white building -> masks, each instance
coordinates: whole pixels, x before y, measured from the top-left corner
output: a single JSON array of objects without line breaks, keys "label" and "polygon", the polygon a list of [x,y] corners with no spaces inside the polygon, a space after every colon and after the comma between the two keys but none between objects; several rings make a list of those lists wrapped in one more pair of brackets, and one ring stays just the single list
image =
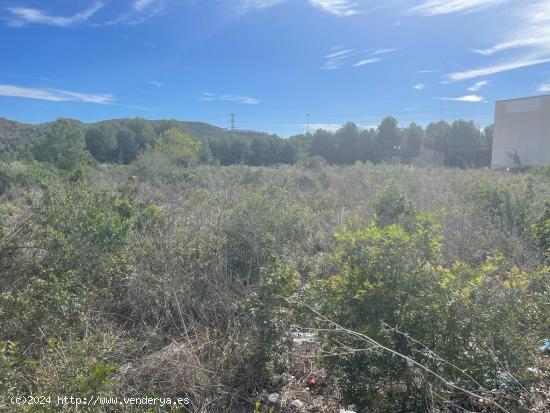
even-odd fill
[{"label": "white building", "polygon": [[498,168],[524,166],[550,165],[550,95],[499,101],[496,102],[492,155],[492,168]]}]

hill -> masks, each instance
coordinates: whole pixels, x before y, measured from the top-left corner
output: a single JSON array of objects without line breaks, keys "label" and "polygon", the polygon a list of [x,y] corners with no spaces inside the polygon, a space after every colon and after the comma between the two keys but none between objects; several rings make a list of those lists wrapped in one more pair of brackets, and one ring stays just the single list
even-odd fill
[{"label": "hill", "polygon": [[10,120],[4,118],[0,118],[0,156],[3,152],[10,157],[17,157],[17,155],[22,153],[27,146],[38,139],[41,135],[43,129],[43,125],[32,125]]},{"label": "hill", "polygon": [[[251,141],[255,139],[269,139],[274,137],[266,133],[254,131],[241,131],[237,130],[233,132],[227,130],[204,122],[169,120],[142,120],[151,126],[157,134],[169,128],[175,127],[199,141],[215,141],[232,139]],[[42,135],[44,130],[48,123],[43,123],[34,125],[19,122],[3,118],[0,118],[0,155],[3,151],[11,158],[17,158],[31,144],[37,141]],[[101,125],[119,125],[129,121],[131,119],[114,119],[91,123],[81,123],[83,127],[87,129],[94,126]]]}]

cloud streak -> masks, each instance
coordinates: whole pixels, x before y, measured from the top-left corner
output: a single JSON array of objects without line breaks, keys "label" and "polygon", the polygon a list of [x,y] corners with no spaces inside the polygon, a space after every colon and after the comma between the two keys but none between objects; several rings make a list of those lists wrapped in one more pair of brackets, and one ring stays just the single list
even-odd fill
[{"label": "cloud streak", "polygon": [[373,64],[381,61],[381,59],[379,58],[369,58],[360,61],[354,64],[353,63],[353,67],[360,67]]},{"label": "cloud streak", "polygon": [[425,16],[432,16],[459,13],[470,13],[485,8],[497,5],[505,2],[509,0],[425,0],[420,4],[410,9],[409,12],[413,14],[419,14]]},{"label": "cloud streak", "polygon": [[[361,0],[353,1],[355,0],[307,0],[311,6],[338,17],[348,17],[363,13],[364,10],[359,9]],[[237,12],[244,13],[250,10],[259,9],[266,9],[286,2],[290,0],[239,0],[237,7]],[[144,2],[149,0],[140,0]]]},{"label": "cloud streak", "polygon": [[479,81],[475,83],[475,84],[468,88],[468,91],[475,92],[479,91],[479,90],[487,85],[488,85],[489,82],[487,81]]},{"label": "cloud streak", "polygon": [[481,77],[493,75],[499,73],[510,71],[518,69],[542,64],[550,62],[550,57],[538,58],[529,57],[495,65],[453,73],[447,75],[447,79],[446,83],[450,82],[466,80]]},{"label": "cloud streak", "polygon": [[51,89],[29,88],[6,84],[0,84],[0,96],[23,98],[56,102],[82,102],[100,104],[112,104],[115,100],[115,96],[108,94],[88,94],[57,89]]},{"label": "cloud streak", "polygon": [[164,9],[164,0],[134,0],[129,11],[113,19],[97,25],[98,26],[108,26],[120,24],[129,25],[136,25],[140,24],[162,12]]},{"label": "cloud streak", "polygon": [[317,8],[336,16],[343,17],[347,17],[355,15],[360,13],[357,7],[360,6],[355,2],[347,0],[310,0],[310,4]]},{"label": "cloud streak", "polygon": [[68,27],[85,22],[105,6],[103,2],[95,2],[92,6],[71,16],[57,16],[51,15],[41,10],[31,8],[19,7],[8,7],[7,9],[12,15],[12,17],[8,19],[8,24],[15,27],[21,27],[30,24],[38,24],[61,27]]},{"label": "cloud streak", "polygon": [[322,67],[323,70],[334,70],[344,66],[346,62],[351,56],[355,55],[359,52],[354,49],[345,49],[341,47],[337,47],[332,49],[328,54],[324,56],[327,60]]},{"label": "cloud streak", "polygon": [[546,83],[544,83],[538,86],[536,90],[537,92],[546,93],[550,93],[550,82]]},{"label": "cloud streak", "polygon": [[206,101],[211,102],[215,101],[230,102],[234,102],[251,105],[259,104],[261,101],[253,97],[226,94],[224,95],[218,95],[208,92],[202,92],[200,99],[202,101]]},{"label": "cloud streak", "polygon": [[240,0],[240,1],[237,7],[239,12],[243,13],[249,10],[258,9],[264,9],[269,8],[282,3],[286,2],[288,0]]},{"label": "cloud streak", "polygon": [[471,79],[543,64],[550,62],[550,0],[525,0],[521,7],[516,8],[513,16],[516,21],[516,28],[507,29],[503,32],[510,33],[504,40],[484,49],[473,49],[474,52],[487,56],[491,56],[510,49],[523,49],[523,54],[511,60],[498,63],[479,68],[448,74],[447,81],[457,81]]},{"label": "cloud streak", "polygon": [[148,8],[152,6],[155,2],[157,0],[135,0],[132,5],[133,9],[139,12],[143,11]]},{"label": "cloud streak", "polygon": [[439,100],[451,101],[466,102],[473,103],[486,102],[485,98],[481,96],[475,95],[466,95],[468,96],[456,97],[447,97],[439,98]]},{"label": "cloud streak", "polygon": [[505,50],[521,48],[529,48],[541,54],[550,54],[550,0],[538,0],[520,9],[516,13],[516,18],[518,22],[518,28],[512,32],[513,34],[503,41],[485,49],[473,49],[474,52],[484,55],[492,55]]},{"label": "cloud streak", "polygon": [[[321,68],[323,70],[335,70],[343,67],[349,65],[353,67],[360,67],[370,65],[382,61],[382,55],[393,53],[398,51],[399,49],[390,48],[374,50],[358,50],[339,46],[333,48],[324,56],[327,60]],[[355,56],[363,56],[363,59],[358,58],[359,60],[352,64],[350,61]]]}]

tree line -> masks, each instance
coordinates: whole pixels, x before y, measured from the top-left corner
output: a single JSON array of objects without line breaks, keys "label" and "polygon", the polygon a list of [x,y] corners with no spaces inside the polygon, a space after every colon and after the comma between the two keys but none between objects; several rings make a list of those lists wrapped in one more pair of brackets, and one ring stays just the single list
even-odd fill
[{"label": "tree line", "polygon": [[387,116],[377,128],[361,129],[351,121],[335,132],[319,129],[314,133],[290,137],[289,141],[303,154],[322,157],[331,164],[352,164],[357,161],[378,163],[396,160],[406,163],[411,163],[423,156],[432,162],[436,161],[448,167],[482,167],[489,166],[491,162],[493,131],[492,125],[481,130],[475,122],[458,120],[450,124],[444,121],[429,124],[426,128],[414,123],[400,129],[397,119]]},{"label": "tree line", "polygon": [[310,157],[320,157],[330,164],[343,165],[352,164],[358,161],[376,163],[397,161],[409,164],[438,164],[450,167],[485,167],[490,165],[492,145],[492,125],[481,130],[476,123],[460,120],[449,123],[443,121],[429,124],[426,128],[414,123],[401,128],[394,117],[386,117],[377,128],[361,129],[354,123],[349,122],[334,132],[320,129],[312,133],[296,135],[284,140],[276,135],[222,132],[216,134],[199,127],[192,136],[187,135],[180,121],[149,121],[140,118],[115,120],[88,125],[72,120],[60,119],[47,125],[37,142],[33,144],[28,152],[35,160],[52,162],[62,169],[70,170],[81,164],[94,159],[98,162],[128,164],[134,162],[140,154],[158,148],[158,138],[170,130],[177,130],[181,134],[176,139],[198,148],[195,162],[225,165],[242,164],[255,166],[281,164],[292,164]]}]

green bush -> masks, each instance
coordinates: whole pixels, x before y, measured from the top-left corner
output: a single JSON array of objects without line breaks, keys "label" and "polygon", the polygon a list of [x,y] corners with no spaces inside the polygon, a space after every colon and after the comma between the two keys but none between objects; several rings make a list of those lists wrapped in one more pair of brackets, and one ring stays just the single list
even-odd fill
[{"label": "green bush", "polygon": [[279,374],[289,367],[284,364],[285,358],[281,356],[290,349],[292,342],[291,338],[292,312],[290,311],[288,299],[297,291],[300,279],[295,265],[290,263],[284,264],[277,261],[266,274],[259,286],[252,291],[239,305],[239,311],[245,314],[250,314],[254,334],[242,344],[247,355],[247,364],[254,367],[246,374],[250,380],[256,387],[266,382],[275,373]]},{"label": "green bush", "polygon": [[530,224],[528,228],[528,232],[535,245],[538,247],[547,263],[550,263],[550,202],[546,202],[544,212]]},{"label": "green bush", "polygon": [[[496,257],[477,269],[460,262],[447,269],[441,259],[441,244],[430,225],[420,220],[414,230],[407,231],[399,225],[380,227],[373,225],[354,231],[346,229],[336,234],[338,243],[334,258],[339,272],[316,285],[314,301],[324,316],[350,330],[364,334],[391,349],[420,363],[445,377],[451,382],[474,388],[499,386],[501,374],[505,372],[522,379],[528,376],[527,368],[533,361],[533,348],[530,344],[535,337],[543,337],[542,323],[530,317],[538,311],[537,302],[529,288],[529,275],[502,258]],[[414,372],[406,360],[378,347],[372,347],[356,336],[334,332],[322,335],[327,351],[335,356],[327,358],[327,367],[331,375],[341,381],[346,402],[377,411],[403,410],[423,412],[432,407],[424,396],[427,386],[441,387],[426,371]],[[446,360],[456,367],[440,362]]]},{"label": "green bush", "polygon": [[385,226],[399,223],[407,225],[408,222],[414,219],[415,212],[413,207],[406,197],[404,191],[396,183],[392,181],[384,187],[381,193],[376,196],[373,201],[373,204],[378,221],[381,226]]},{"label": "green bush", "polygon": [[87,166],[91,158],[90,153],[84,149],[86,145],[83,126],[77,122],[65,119],[59,119],[48,126],[43,139],[32,147],[32,152],[36,160],[43,162],[48,162],[76,177],[82,176],[86,172]]}]

